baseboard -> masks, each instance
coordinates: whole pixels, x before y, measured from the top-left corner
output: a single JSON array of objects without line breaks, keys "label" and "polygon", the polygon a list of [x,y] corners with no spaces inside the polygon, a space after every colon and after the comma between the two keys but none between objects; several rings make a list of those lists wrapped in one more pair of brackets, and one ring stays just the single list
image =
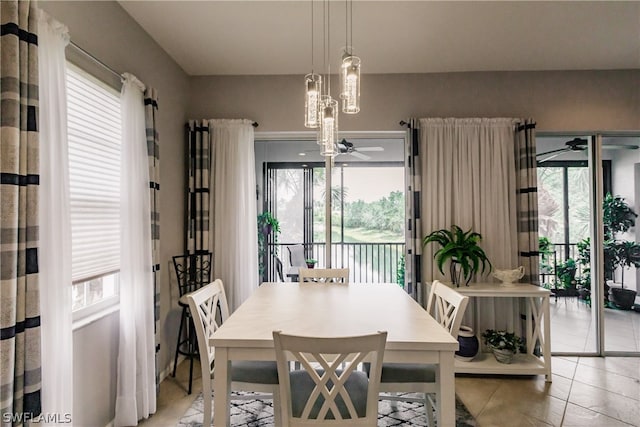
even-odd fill
[{"label": "baseboard", "polygon": [[115,423],[115,418],[111,420],[105,427],[114,427]]},{"label": "baseboard", "polygon": [[[174,372],[173,371],[174,364],[172,361],[166,368],[159,373],[159,381],[160,383],[170,375]],[[179,355],[177,362],[178,365],[187,358],[183,355]]]}]

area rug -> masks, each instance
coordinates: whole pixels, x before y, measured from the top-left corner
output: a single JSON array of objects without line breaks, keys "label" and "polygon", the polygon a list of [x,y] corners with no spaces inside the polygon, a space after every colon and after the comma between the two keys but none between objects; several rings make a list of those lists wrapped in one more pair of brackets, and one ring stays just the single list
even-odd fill
[{"label": "area rug", "polygon": [[[427,426],[427,421],[424,412],[424,405],[417,402],[389,401],[384,400],[379,402],[378,426]],[[273,427],[273,406],[271,400],[259,400],[231,400],[231,425],[235,427]],[[178,422],[177,427],[202,427],[203,419],[203,399],[201,393]],[[456,427],[477,426],[473,417],[456,396]],[[255,393],[239,392],[236,394],[250,395]],[[418,397],[418,394],[405,394],[409,397]]]}]

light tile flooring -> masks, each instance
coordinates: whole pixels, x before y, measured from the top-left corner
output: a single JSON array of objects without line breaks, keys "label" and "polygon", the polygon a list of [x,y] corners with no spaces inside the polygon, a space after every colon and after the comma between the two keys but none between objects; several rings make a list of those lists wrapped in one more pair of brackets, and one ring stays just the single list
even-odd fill
[{"label": "light tile flooring", "polygon": [[[554,357],[552,361],[553,383],[546,383],[543,376],[508,377],[504,376],[460,376],[456,378],[456,393],[474,416],[481,427],[496,426],[562,426],[599,427],[640,426],[640,358],[622,358]],[[174,426],[190,406],[201,388],[199,364],[194,365],[194,393],[189,396],[185,392],[188,376],[188,363],[182,363],[179,368],[177,378],[168,377],[161,385],[157,413],[140,424],[144,427],[163,426]]]},{"label": "light tile flooring", "polygon": [[[596,352],[595,334],[593,318],[590,306],[574,297],[570,298],[558,298],[557,303],[552,297],[550,302],[551,326],[551,349],[553,353],[569,353]],[[640,351],[640,313],[633,311],[627,311],[612,309],[605,309],[605,351],[618,351],[635,352]]]}]

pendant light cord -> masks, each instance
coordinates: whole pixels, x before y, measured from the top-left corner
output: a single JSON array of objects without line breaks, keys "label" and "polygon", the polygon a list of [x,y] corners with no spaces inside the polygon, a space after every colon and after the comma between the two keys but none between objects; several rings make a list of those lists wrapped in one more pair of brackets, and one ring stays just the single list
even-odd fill
[{"label": "pendant light cord", "polygon": [[331,64],[329,52],[330,48],[330,0],[328,0],[327,3],[327,87],[328,85],[327,93],[330,97],[331,96],[330,85],[330,64]]},{"label": "pendant light cord", "polygon": [[312,76],[314,73],[314,9],[313,0],[310,1],[311,5],[311,57],[312,71],[311,69]]},{"label": "pendant light cord", "polygon": [[349,13],[350,19],[350,46],[351,52],[350,52],[352,55],[353,45],[353,0],[349,0],[350,4],[350,15]]}]

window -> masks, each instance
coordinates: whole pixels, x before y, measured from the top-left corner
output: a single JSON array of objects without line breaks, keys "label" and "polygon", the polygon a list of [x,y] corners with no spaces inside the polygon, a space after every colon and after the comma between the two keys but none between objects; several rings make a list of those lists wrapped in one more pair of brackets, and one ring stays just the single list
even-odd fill
[{"label": "window", "polygon": [[120,266],[120,158],[121,132],[120,99],[117,91],[68,62],[67,75],[69,164],[70,190],[70,207],[72,238],[72,287],[74,317],[84,316],[118,301],[118,278]]}]

